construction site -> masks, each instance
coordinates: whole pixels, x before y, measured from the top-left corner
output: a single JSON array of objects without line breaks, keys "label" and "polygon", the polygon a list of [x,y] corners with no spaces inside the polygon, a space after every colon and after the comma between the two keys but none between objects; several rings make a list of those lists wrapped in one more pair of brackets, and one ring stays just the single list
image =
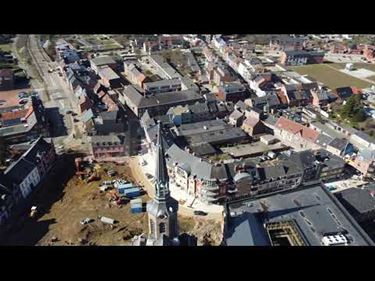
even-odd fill
[{"label": "construction site", "polygon": [[[4,234],[0,244],[5,245],[48,245],[52,246],[85,245],[130,245],[131,239],[136,235],[148,232],[146,204],[150,198],[147,192],[150,188],[150,183],[146,183],[136,161],[132,158],[125,159],[123,163],[93,163],[78,155],[67,154],[57,161],[50,174],[32,195],[25,211],[17,218],[17,222]],[[209,218],[179,215],[180,231],[195,235],[199,245],[219,245],[221,241],[221,222]],[[119,186],[130,186],[132,188],[121,190]]]}]

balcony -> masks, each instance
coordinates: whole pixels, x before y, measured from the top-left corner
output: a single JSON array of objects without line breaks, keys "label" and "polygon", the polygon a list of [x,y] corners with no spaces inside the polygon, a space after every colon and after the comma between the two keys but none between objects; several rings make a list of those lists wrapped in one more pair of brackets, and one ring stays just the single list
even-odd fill
[{"label": "balcony", "polygon": [[215,193],[210,191],[205,190],[201,190],[201,194],[204,196],[212,196],[210,197],[215,196],[219,195],[217,194],[219,193]]},{"label": "balcony", "polygon": [[216,186],[202,186],[202,190],[210,191],[214,191],[219,189],[219,186],[215,185]]}]

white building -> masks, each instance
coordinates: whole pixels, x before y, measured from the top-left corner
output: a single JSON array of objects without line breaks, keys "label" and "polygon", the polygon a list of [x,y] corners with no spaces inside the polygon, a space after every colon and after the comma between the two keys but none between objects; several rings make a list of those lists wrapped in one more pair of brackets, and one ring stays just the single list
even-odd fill
[{"label": "white building", "polygon": [[20,159],[7,168],[7,169],[4,173],[13,183],[17,185],[21,192],[23,198],[27,198],[34,188],[39,184],[40,180],[40,176],[36,165],[28,161],[21,157]]}]

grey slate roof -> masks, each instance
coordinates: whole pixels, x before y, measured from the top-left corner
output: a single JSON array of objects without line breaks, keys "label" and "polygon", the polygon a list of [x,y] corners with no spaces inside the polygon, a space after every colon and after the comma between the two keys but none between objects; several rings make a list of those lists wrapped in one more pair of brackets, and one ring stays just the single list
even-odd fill
[{"label": "grey slate roof", "polygon": [[315,155],[309,150],[303,150],[305,151],[296,152],[292,153],[289,159],[291,163],[295,163],[298,167],[304,168],[308,168],[314,166],[314,163],[316,159]]},{"label": "grey slate roof", "polygon": [[113,121],[117,120],[118,115],[118,111],[116,110],[112,111],[104,111],[99,113],[99,114],[102,118],[104,120],[115,120]]},{"label": "grey slate roof", "polygon": [[190,172],[191,175],[196,175],[200,179],[213,180],[217,178],[220,179],[226,179],[227,177],[225,166],[223,165],[216,167],[213,165],[179,148],[177,145],[173,144],[166,152],[167,156],[167,165],[172,166],[176,163],[181,165],[182,164],[186,166]]},{"label": "grey slate roof", "polygon": [[326,190],[320,185],[299,188],[291,191],[282,192],[256,199],[251,199],[238,202],[234,202],[228,205],[228,219],[230,223],[225,235],[226,240],[231,237],[236,238],[230,243],[240,245],[246,245],[250,244],[257,245],[262,245],[254,242],[253,237],[254,233],[262,234],[265,240],[263,223],[253,224],[257,229],[255,230],[251,229],[251,235],[249,235],[249,228],[237,228],[242,221],[232,220],[242,214],[251,214],[255,216],[262,209],[261,202],[268,207],[267,216],[267,222],[274,222],[291,220],[296,223],[302,236],[307,243],[312,246],[320,246],[323,234],[336,233],[345,230],[347,231],[346,237],[350,236],[351,240],[350,245],[365,246],[374,244],[368,236],[360,227],[339,202]]},{"label": "grey slate roof", "polygon": [[323,167],[327,167],[331,169],[335,169],[342,168],[345,166],[346,162],[338,156],[335,155],[323,149],[318,149],[317,152],[316,156],[317,160],[321,162]]},{"label": "grey slate roof", "polygon": [[363,189],[359,188],[350,188],[342,191],[336,194],[339,200],[343,202],[344,206],[349,206],[354,211],[359,214],[363,214],[371,211],[375,211],[375,196],[370,194],[375,194],[375,184],[373,184],[368,187]]},{"label": "grey slate roof", "polygon": [[107,65],[110,64],[114,64],[115,62],[112,57],[108,56],[100,56],[102,57],[97,57],[91,60],[91,62],[95,64],[97,66]]},{"label": "grey slate roof", "polygon": [[191,150],[199,156],[207,155],[216,153],[216,151],[214,147],[208,143],[201,143],[203,144],[195,145],[190,146]]},{"label": "grey slate roof", "polygon": [[234,217],[231,222],[234,226],[232,230],[227,234],[225,244],[228,246],[271,246],[266,232],[262,226],[262,222],[257,216],[256,214],[250,213],[245,213],[237,217]]},{"label": "grey slate roof", "polygon": [[192,113],[196,114],[205,113],[205,112],[208,113],[209,111],[207,104],[208,103],[202,102],[196,102],[195,104],[189,105],[187,107]]},{"label": "grey slate roof", "polygon": [[167,79],[151,82],[144,83],[144,86],[149,88],[154,87],[160,87],[169,86],[177,84],[181,84],[181,79],[177,78],[173,78],[175,79]]},{"label": "grey slate roof", "polygon": [[4,174],[12,181],[17,184],[20,184],[32,171],[32,170],[36,168],[36,166],[32,163],[21,157],[15,162],[5,170]]},{"label": "grey slate roof", "polygon": [[172,104],[195,101],[200,101],[204,98],[198,93],[194,91],[190,90],[186,90],[174,92],[169,92],[161,93],[154,95],[144,96],[139,92],[135,88],[133,85],[129,85],[129,86],[125,88],[124,93],[137,107],[142,108]]},{"label": "grey slate roof", "polygon": [[191,144],[207,143],[215,143],[246,138],[247,134],[243,132],[240,128],[235,128],[228,124],[223,120],[219,119],[220,120],[211,120],[181,125],[180,127],[174,127],[173,130],[177,137],[183,137],[187,139]]},{"label": "grey slate roof", "polygon": [[324,134],[320,134],[316,140],[315,143],[325,148],[333,139],[333,138],[329,136]]},{"label": "grey slate roof", "polygon": [[349,143],[347,139],[340,138],[336,138],[334,139],[327,145],[333,147],[340,150],[341,151],[342,151],[347,147],[348,143]]},{"label": "grey slate roof", "polygon": [[355,135],[356,135],[362,139],[370,143],[374,143],[374,140],[367,134],[361,131],[357,130],[355,131]]},{"label": "grey slate roof", "polygon": [[36,141],[33,142],[31,147],[23,154],[23,158],[35,164],[36,164],[39,162],[38,155],[41,155],[46,152],[50,150],[52,145],[51,143],[46,141],[43,137],[39,137]]}]

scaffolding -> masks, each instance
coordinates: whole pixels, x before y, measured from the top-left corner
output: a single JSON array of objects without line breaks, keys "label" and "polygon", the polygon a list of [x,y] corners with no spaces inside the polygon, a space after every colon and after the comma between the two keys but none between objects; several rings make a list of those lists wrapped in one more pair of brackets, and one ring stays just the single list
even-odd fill
[{"label": "scaffolding", "polygon": [[285,221],[271,222],[265,224],[266,229],[270,240],[273,246],[279,246],[283,245],[294,246],[307,246],[307,245],[302,236],[296,224],[293,220],[289,220]]}]

